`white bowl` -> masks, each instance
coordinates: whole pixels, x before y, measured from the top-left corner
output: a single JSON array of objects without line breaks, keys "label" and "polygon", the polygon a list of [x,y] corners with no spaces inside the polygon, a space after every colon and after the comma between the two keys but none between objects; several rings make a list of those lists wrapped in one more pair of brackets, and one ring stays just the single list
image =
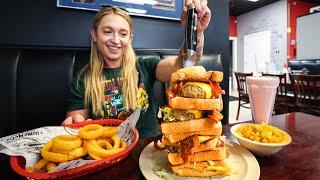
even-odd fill
[{"label": "white bowl", "polygon": [[[290,137],[288,141],[287,142],[279,143],[264,143],[253,141],[249,139],[243,137],[237,134],[236,131],[239,127],[246,125],[250,125],[254,123],[240,123],[242,124],[237,124],[231,127],[230,131],[237,139],[241,146],[245,147],[247,149],[253,153],[258,155],[265,156],[271,155],[276,153],[280,151],[281,150],[283,146],[290,144],[292,140],[290,135],[288,134],[289,138]],[[281,131],[287,134],[287,133],[279,129]]]}]

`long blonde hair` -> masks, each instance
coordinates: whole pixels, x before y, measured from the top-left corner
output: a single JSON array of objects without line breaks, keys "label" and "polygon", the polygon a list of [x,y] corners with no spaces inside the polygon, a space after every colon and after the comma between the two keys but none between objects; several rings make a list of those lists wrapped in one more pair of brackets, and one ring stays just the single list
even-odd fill
[{"label": "long blonde hair", "polygon": [[[85,75],[84,82],[84,105],[86,109],[89,109],[91,105],[93,115],[96,117],[103,116],[103,104],[105,92],[105,87],[103,82],[105,79],[103,71],[104,65],[104,59],[96,43],[92,39],[91,44],[91,51],[90,62],[81,70],[80,75],[83,74]],[[130,42],[125,50],[121,61],[121,65],[120,78],[122,81],[122,92],[124,100],[124,108],[128,110],[135,110],[137,106],[136,99],[137,99],[138,83],[138,73],[136,67],[136,56],[131,44]],[[103,17],[112,14],[118,15],[124,18],[129,24],[130,30],[132,36],[133,29],[132,31],[133,26],[131,17],[123,10],[119,8],[115,7],[102,7],[96,15],[93,24],[93,30],[97,32],[98,25]]]}]

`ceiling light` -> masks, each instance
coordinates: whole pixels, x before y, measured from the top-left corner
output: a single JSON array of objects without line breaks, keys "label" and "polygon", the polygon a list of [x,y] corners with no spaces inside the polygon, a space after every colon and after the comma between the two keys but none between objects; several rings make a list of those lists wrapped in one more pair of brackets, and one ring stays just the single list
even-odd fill
[{"label": "ceiling light", "polygon": [[253,2],[257,2],[259,0],[247,0]]}]

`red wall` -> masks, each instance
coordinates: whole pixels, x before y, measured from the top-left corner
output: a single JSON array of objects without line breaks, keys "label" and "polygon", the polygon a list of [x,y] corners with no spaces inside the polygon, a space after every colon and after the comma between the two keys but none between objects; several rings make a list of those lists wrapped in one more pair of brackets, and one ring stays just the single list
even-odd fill
[{"label": "red wall", "polygon": [[229,36],[233,37],[237,37],[237,18],[234,16],[229,16]]},{"label": "red wall", "polygon": [[300,16],[305,15],[309,13],[310,8],[311,8],[318,5],[317,4],[305,2],[298,0],[288,0],[288,27],[291,27],[291,31],[288,36],[288,58],[291,59],[295,59],[296,57],[296,35],[297,17]]}]

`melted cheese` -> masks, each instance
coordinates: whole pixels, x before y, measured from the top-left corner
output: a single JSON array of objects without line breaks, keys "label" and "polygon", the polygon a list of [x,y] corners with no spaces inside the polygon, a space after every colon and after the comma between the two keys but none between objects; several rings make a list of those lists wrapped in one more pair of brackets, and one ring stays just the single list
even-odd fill
[{"label": "melted cheese", "polygon": [[213,136],[202,136],[200,135],[198,136],[200,143],[202,143],[208,140],[213,138]]},{"label": "melted cheese", "polygon": [[186,110],[189,112],[193,114],[194,114],[195,119],[199,119],[199,118],[203,117],[203,114],[201,110]]},{"label": "melted cheese", "polygon": [[196,86],[201,88],[205,91],[206,97],[206,99],[208,99],[212,97],[212,95],[211,86],[209,84],[201,82],[187,82],[183,85],[187,86],[188,85]]}]

